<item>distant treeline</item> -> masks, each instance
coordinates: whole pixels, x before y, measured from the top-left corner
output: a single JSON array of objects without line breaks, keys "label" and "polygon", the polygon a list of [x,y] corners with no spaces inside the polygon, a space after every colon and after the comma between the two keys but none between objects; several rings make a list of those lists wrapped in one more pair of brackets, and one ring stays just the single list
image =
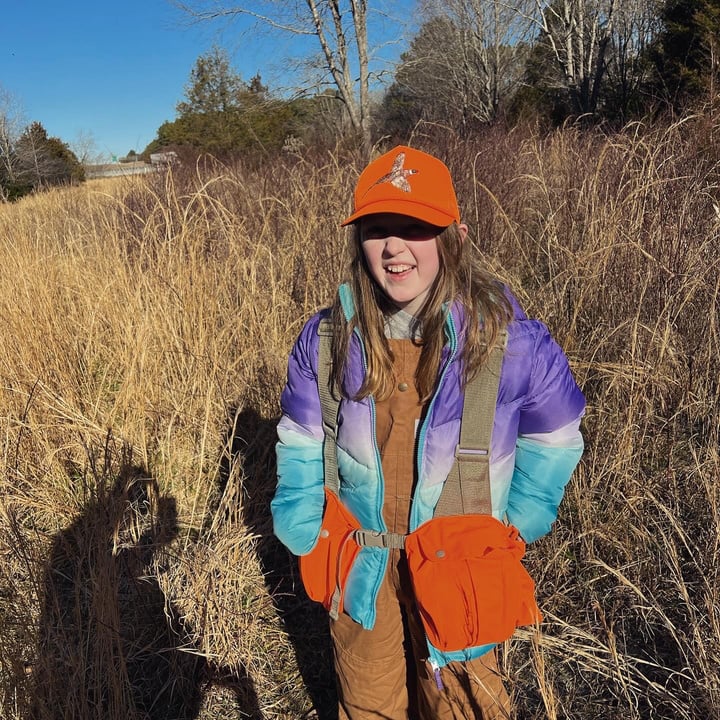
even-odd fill
[{"label": "distant treeline", "polygon": [[[684,115],[716,104],[720,57],[720,0],[553,0],[549,3],[520,0],[510,8],[501,0],[423,0],[417,4],[423,20],[382,92],[363,100],[361,83],[357,87],[371,124],[360,139],[355,118],[329,63],[324,69],[329,79],[323,90],[298,87],[293,95],[273,93],[257,75],[247,82],[235,71],[225,50],[215,47],[197,59],[173,120],[161,124],[154,139],[140,154],[132,148],[122,160],[147,160],[152,152],[174,150],[182,159],[206,152],[222,160],[236,157],[266,159],[277,151],[338,146],[338,142],[351,143],[386,140],[406,142],[418,124],[439,124],[466,137],[500,122],[510,127],[526,121],[549,129],[578,118],[584,123],[617,128],[637,119]],[[41,124],[35,122],[14,139],[0,107],[0,198],[13,199],[39,187],[82,179],[81,163],[59,138],[49,138]]]}]

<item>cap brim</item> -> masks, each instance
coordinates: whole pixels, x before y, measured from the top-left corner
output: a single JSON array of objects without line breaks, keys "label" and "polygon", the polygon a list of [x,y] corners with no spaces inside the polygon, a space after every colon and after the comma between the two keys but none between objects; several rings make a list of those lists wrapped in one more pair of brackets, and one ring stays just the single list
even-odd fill
[{"label": "cap brim", "polygon": [[345,226],[356,222],[363,217],[370,215],[385,213],[402,215],[414,218],[438,227],[447,227],[455,222],[459,222],[459,219],[445,212],[429,206],[412,201],[406,201],[396,198],[394,199],[382,200],[368,204],[345,219],[340,225]]}]

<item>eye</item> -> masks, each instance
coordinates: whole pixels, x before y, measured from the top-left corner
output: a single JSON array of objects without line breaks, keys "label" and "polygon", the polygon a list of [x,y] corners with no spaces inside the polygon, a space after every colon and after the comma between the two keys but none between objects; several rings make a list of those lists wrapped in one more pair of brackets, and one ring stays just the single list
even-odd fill
[{"label": "eye", "polygon": [[427,228],[419,225],[412,225],[405,228],[404,235],[409,238],[415,238],[420,237],[427,232]]},{"label": "eye", "polygon": [[362,240],[379,239],[388,237],[388,233],[387,229],[381,226],[377,225],[373,225],[362,229]]},{"label": "eye", "polygon": [[410,239],[428,239],[434,237],[438,234],[436,228],[433,226],[425,224],[413,224],[405,227],[403,230],[403,237]]}]

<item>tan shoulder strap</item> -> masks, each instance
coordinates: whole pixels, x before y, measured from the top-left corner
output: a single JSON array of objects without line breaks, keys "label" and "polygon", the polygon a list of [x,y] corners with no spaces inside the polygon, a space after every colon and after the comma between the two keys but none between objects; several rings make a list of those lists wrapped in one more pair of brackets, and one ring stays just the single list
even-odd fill
[{"label": "tan shoulder strap", "polygon": [[336,433],[339,404],[339,395],[331,386],[330,374],[331,364],[331,344],[333,332],[332,322],[328,317],[320,321],[318,328],[319,340],[318,363],[318,385],[324,434],[323,451],[325,487],[337,495],[339,491],[339,479],[337,461]]},{"label": "tan shoulder strap", "polygon": [[434,517],[475,513],[492,514],[492,504],[489,473],[490,448],[502,362],[507,341],[507,332],[502,332],[499,344],[492,349],[485,363],[477,374],[466,386],[460,432],[460,438],[455,453],[455,460],[444,485],[434,513]]}]

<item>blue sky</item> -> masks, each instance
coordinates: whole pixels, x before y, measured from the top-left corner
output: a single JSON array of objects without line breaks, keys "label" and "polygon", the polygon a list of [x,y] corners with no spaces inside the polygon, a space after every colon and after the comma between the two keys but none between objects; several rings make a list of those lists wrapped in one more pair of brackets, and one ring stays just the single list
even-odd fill
[{"label": "blue sky", "polygon": [[[167,0],[70,0],[63,2],[45,0],[5,1],[1,16],[3,41],[0,45],[0,89],[9,94],[25,122],[40,121],[49,133],[74,147],[84,138],[91,137],[96,154],[122,156],[132,149],[141,152],[154,137],[160,124],[175,117],[175,105],[184,97],[184,89],[195,61],[215,44],[227,49],[235,68],[246,81],[259,72],[272,91],[281,81],[278,74],[284,57],[292,53],[288,39],[263,37],[251,29],[249,23],[189,25],[187,18]],[[393,23],[385,22],[382,31],[385,36],[402,35]],[[396,57],[403,47],[398,43],[383,50],[386,55]]]}]

